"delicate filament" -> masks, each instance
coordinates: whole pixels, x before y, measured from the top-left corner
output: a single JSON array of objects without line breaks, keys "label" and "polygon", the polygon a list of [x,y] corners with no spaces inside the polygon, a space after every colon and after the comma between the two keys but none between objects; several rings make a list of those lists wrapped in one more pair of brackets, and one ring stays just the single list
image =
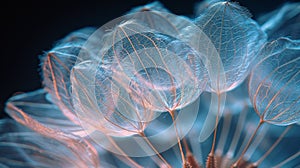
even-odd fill
[{"label": "delicate filament", "polygon": [[147,143],[152,149],[160,159],[164,162],[167,167],[171,168],[171,166],[169,164],[162,156],[156,149],[148,139],[145,135],[143,131],[142,133],[139,134],[144,138],[144,139]]},{"label": "delicate filament", "polygon": [[169,111],[170,114],[172,118],[173,124],[174,122],[174,127],[176,134],[177,140],[181,155],[183,165],[185,163],[185,159],[182,147],[179,136],[177,128],[176,123],[174,116],[174,111]]},{"label": "delicate filament", "polygon": [[[196,168],[200,168],[199,164],[198,164],[189,148],[188,145],[186,138],[183,138],[183,142],[186,153],[186,158],[187,162],[183,165],[186,167],[191,166],[189,167]],[[187,165],[189,166],[186,166]]]},{"label": "delicate filament", "polygon": [[[128,157],[124,151],[120,148],[110,136],[106,136],[115,148],[128,160],[125,160],[124,159],[120,157],[119,158],[120,160],[124,160],[124,161],[122,161],[130,166],[133,166],[138,168],[142,168],[142,166],[141,166],[130,158],[131,157]],[[116,156],[118,156],[117,154]]]},{"label": "delicate filament", "polygon": [[244,124],[246,119],[248,107],[246,106],[241,113],[238,119],[237,127],[236,128],[233,136],[233,140],[232,140],[228,151],[227,152],[226,156],[231,159],[232,157],[233,159],[234,152],[236,149],[238,142],[239,139],[242,131],[241,132],[241,128],[246,124]]},{"label": "delicate filament", "polygon": [[[216,168],[216,161],[214,155],[215,146],[217,133],[217,129],[218,123],[220,112],[220,102],[221,96],[222,95],[218,94],[218,103],[217,114],[215,122],[214,136],[213,139],[211,150],[208,156],[207,161],[207,168],[209,165],[209,168]],[[214,167],[211,167],[212,166]]]},{"label": "delicate filament", "polygon": [[298,151],[298,152],[291,156],[286,159],[280,163],[273,167],[274,168],[278,168],[282,167],[282,166],[290,161],[295,159],[296,158],[300,156],[300,151]]},{"label": "delicate filament", "polygon": [[242,153],[239,158],[233,165],[233,167],[238,167],[239,164],[242,160],[244,155],[248,149],[253,140],[259,129],[262,125],[264,122],[264,120],[260,120],[260,121],[256,129],[248,141],[248,142]]},{"label": "delicate filament", "polygon": [[216,152],[217,156],[222,156],[224,149],[225,144],[228,136],[229,135],[230,125],[232,117],[231,113],[227,114],[224,120],[223,126],[222,127],[221,134],[219,142],[217,146]]},{"label": "delicate filament", "polygon": [[291,126],[288,126],[276,141],[271,147],[259,160],[254,163],[254,164],[256,167],[267,157],[280,142],[289,130],[290,130]]}]

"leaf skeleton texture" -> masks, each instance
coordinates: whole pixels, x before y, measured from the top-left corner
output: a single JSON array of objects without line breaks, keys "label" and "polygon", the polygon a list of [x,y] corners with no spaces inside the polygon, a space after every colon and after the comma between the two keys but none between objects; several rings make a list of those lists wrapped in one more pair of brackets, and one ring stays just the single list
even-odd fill
[{"label": "leaf skeleton texture", "polygon": [[260,28],[256,22],[250,18],[247,9],[244,8],[235,3],[231,2],[218,2],[209,5],[203,12],[200,16],[195,19],[194,23],[202,29],[204,33],[208,36],[214,45],[218,52],[222,61],[225,73],[226,83],[221,83],[223,91],[231,90],[238,86],[246,77],[249,74],[252,64],[261,48],[266,41],[266,35]]},{"label": "leaf skeleton texture", "polygon": [[[112,132],[113,128],[119,130],[113,135],[130,135],[138,133],[145,129],[147,122],[152,120],[159,116],[160,112],[173,111],[182,108],[195,101],[201,93],[206,83],[207,74],[202,56],[183,38],[179,32],[183,27],[193,26],[192,22],[182,17],[178,18],[171,14],[157,11],[145,11],[138,14],[136,13],[127,15],[119,18],[103,26],[92,35],[84,46],[84,48],[98,48],[91,57],[86,57],[80,53],[79,58],[72,70],[71,77],[73,101],[77,113],[80,118],[86,119],[91,118],[89,123],[93,124],[89,128],[105,125],[103,129],[108,128]],[[88,43],[96,39],[101,39],[101,43]],[[97,118],[103,119],[103,123],[99,122]],[[171,20],[176,20],[175,25]]]},{"label": "leaf skeleton texture", "polygon": [[300,117],[300,56],[299,58],[300,50],[300,43],[297,41],[285,38],[281,38],[266,45],[264,52],[265,56],[256,66],[253,70],[249,85],[249,93],[256,111],[261,118],[266,121],[278,125],[289,125],[299,121]]},{"label": "leaf skeleton texture", "polygon": [[196,6],[194,18],[173,14],[158,1],[131,10],[125,15],[110,21],[102,26],[85,28],[69,34],[41,57],[41,71],[43,88],[31,92],[15,94],[6,103],[5,111],[12,118],[0,120],[0,167],[77,167],[81,168],[118,167],[177,167],[188,168],[192,167],[223,168],[234,167],[239,168],[248,167],[299,167],[300,81],[300,66],[299,15],[299,3],[285,3],[279,8],[262,16],[258,21],[251,19],[250,13],[236,2],[219,0],[204,0]]},{"label": "leaf skeleton texture", "polygon": [[43,84],[45,88],[49,93],[51,98],[51,101],[57,105],[61,109],[63,113],[73,121],[79,125],[79,122],[75,115],[72,102],[72,96],[70,92],[71,88],[70,77],[70,73],[78,58],[79,51],[83,52],[83,45],[88,38],[95,30],[94,28],[85,28],[80,30],[79,30],[70,34],[62,40],[58,42],[56,46],[51,50],[49,51],[43,56],[41,58],[42,65],[41,66],[42,70]]}]

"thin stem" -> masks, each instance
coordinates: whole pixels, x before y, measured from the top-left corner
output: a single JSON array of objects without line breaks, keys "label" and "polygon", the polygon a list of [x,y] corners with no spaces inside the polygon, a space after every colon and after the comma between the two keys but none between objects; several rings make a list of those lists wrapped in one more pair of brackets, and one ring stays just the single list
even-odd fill
[{"label": "thin stem", "polygon": [[199,167],[203,167],[203,158],[202,154],[203,155],[201,144],[198,140],[196,140],[195,136],[193,133],[188,135],[190,144],[192,149],[193,149],[193,154],[195,158],[196,161],[197,159],[197,162],[199,166]]},{"label": "thin stem", "polygon": [[191,153],[190,148],[189,150],[188,144],[186,138],[183,138],[182,142],[183,140],[184,149],[185,147],[186,154]]},{"label": "thin stem", "polygon": [[226,156],[231,159],[233,158],[234,152],[235,151],[236,151],[237,146],[239,138],[240,140],[241,131],[242,133],[241,128],[244,127],[247,114],[248,107],[246,106],[241,113],[238,119],[237,128],[236,126],[235,131],[233,136],[233,140],[232,140],[228,151],[227,152]]},{"label": "thin stem", "polygon": [[283,166],[285,164],[298,157],[299,155],[300,157],[300,151],[298,151],[298,152],[291,156],[286,159],[280,163],[273,167],[275,168],[279,168]]},{"label": "thin stem", "polygon": [[189,167],[196,168],[200,168],[200,167],[193,155],[189,148],[186,138],[183,138],[183,141],[182,139],[186,153],[186,158],[187,162],[185,163],[184,164],[183,168],[191,168]]},{"label": "thin stem", "polygon": [[262,142],[265,138],[265,136],[268,132],[269,131],[269,127],[265,126],[264,129],[261,130],[259,134],[259,136],[255,137],[249,148],[243,158],[245,160],[249,160],[251,157],[255,152],[258,147]]},{"label": "thin stem", "polygon": [[147,143],[156,154],[166,165],[167,167],[171,168],[171,166],[169,164],[162,156],[156,149],[145,135],[144,132],[141,132],[140,134]]},{"label": "thin stem", "polygon": [[217,132],[217,128],[220,112],[220,94],[218,94],[218,103],[217,114],[216,118],[215,123],[214,135],[211,149],[210,154],[212,156],[214,156],[215,145],[216,141]]},{"label": "thin stem", "polygon": [[254,164],[257,168],[259,164],[269,155],[280,142],[289,130],[290,130],[291,126],[288,126],[276,141],[271,147],[259,160],[254,163]]},{"label": "thin stem", "polygon": [[[137,167],[138,168],[142,168],[142,166],[141,166],[137,163],[134,161],[129,157],[127,155],[115,142],[111,137],[106,135],[106,136],[108,139],[112,144],[121,154],[120,157],[119,155],[115,155],[118,156],[119,156],[118,158],[128,165],[131,166]],[[126,159],[123,159],[124,158]]]},{"label": "thin stem", "polygon": [[232,116],[230,112],[225,118],[223,123],[221,132],[220,139],[219,139],[216,151],[216,155],[218,156],[222,156],[223,154],[224,148],[226,143],[227,137],[228,137],[231,123]]},{"label": "thin stem", "polygon": [[237,167],[238,167],[239,164],[242,160],[244,155],[248,149],[253,140],[257,133],[259,129],[262,125],[264,122],[264,120],[260,120],[260,121],[256,129],[248,141],[248,142],[242,153],[239,158],[233,165],[234,168]]},{"label": "thin stem", "polygon": [[177,140],[181,155],[183,166],[185,163],[185,159],[182,147],[178,133],[178,132],[175,119],[174,116],[174,111],[169,111],[170,114],[172,118],[173,124],[174,122],[174,127],[176,134]]},{"label": "thin stem", "polygon": [[217,163],[216,159],[214,155],[215,151],[216,140],[217,134],[217,128],[219,119],[220,111],[220,100],[221,102],[220,98],[220,96],[221,98],[220,93],[217,93],[218,98],[217,113],[216,119],[215,122],[214,133],[212,145],[210,153],[208,155],[206,162],[206,167],[209,168],[215,168],[217,167]]}]

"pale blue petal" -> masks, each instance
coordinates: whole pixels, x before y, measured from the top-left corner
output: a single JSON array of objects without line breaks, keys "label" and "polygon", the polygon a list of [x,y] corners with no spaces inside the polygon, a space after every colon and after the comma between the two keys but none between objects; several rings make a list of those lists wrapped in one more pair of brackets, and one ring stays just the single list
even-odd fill
[{"label": "pale blue petal", "polygon": [[195,19],[195,24],[201,28],[206,34],[210,39],[219,53],[222,61],[226,77],[225,89],[230,90],[234,88],[240,84],[247,76],[251,69],[252,62],[256,59],[258,53],[261,48],[266,41],[266,34],[262,31],[255,21],[252,20],[250,15],[248,11],[244,8],[235,3],[231,2],[216,2],[218,3],[211,4],[199,17]]},{"label": "pale blue petal", "polygon": [[255,67],[251,75],[249,86],[249,93],[254,107],[259,116],[267,122],[278,125],[288,125],[299,122],[300,118],[300,56],[300,41],[295,41],[285,38],[281,38],[267,44],[262,51],[264,57]]}]

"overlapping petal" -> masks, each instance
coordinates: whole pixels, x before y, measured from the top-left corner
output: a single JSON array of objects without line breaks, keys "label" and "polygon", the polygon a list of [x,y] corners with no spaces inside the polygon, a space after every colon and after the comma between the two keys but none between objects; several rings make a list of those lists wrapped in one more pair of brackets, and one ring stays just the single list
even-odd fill
[{"label": "overlapping petal", "polygon": [[[92,57],[80,56],[80,61],[77,62],[73,69],[71,76],[74,106],[79,117],[85,120],[90,120],[85,124],[90,124],[89,129],[96,128],[111,134],[128,135],[135,134],[142,131],[145,127],[146,123],[156,118],[159,114],[153,112],[159,111],[161,112],[179,109],[191,103],[197,99],[202,91],[206,81],[204,78],[206,72],[204,63],[200,55],[186,39],[182,38],[179,30],[183,29],[184,23],[188,27],[194,26],[191,22],[183,18],[178,18],[171,14],[157,11],[143,11],[145,12],[135,13],[117,19],[99,29],[89,40],[102,42],[96,46],[88,41],[84,48],[99,48],[97,54]],[[180,21],[180,26],[172,22],[173,20]],[[102,128],[98,125],[104,125]]]},{"label": "overlapping petal", "polygon": [[99,167],[99,163],[98,158],[96,153],[90,153],[89,145],[87,146],[82,142],[71,139],[64,139],[65,141],[60,141],[49,138],[41,135],[41,134],[32,131],[12,120],[8,119],[0,120],[0,167],[22,167],[26,168],[31,167],[67,167],[88,168],[92,167],[96,168]]},{"label": "overlapping petal", "polygon": [[85,28],[72,33],[59,42],[51,51],[47,52],[47,54],[41,58],[42,66],[41,64],[42,70],[43,84],[46,90],[50,93],[51,101],[56,104],[65,115],[74,122],[79,123],[74,113],[73,105],[71,96],[70,91],[71,91],[70,74],[71,70],[77,61],[79,52],[84,50],[82,47],[85,42],[88,38],[95,30],[94,28]]},{"label": "overlapping petal", "polygon": [[[76,31],[57,43],[41,60],[41,65],[44,89],[12,96],[7,102],[6,111],[17,123],[11,120],[0,120],[0,167],[155,167],[199,167],[204,165],[202,160],[204,155],[208,154],[207,165],[215,164],[219,167],[229,167],[235,165],[245,167],[295,166],[300,155],[298,134],[300,119],[300,74],[300,47],[298,27],[299,13],[299,3],[286,3],[280,8],[260,18],[260,27],[251,17],[248,11],[234,2],[217,0],[206,0],[197,6],[195,19],[174,15],[159,2],[154,2],[131,10],[128,15],[116,19],[98,29],[89,28]],[[215,132],[213,143],[217,142],[217,147],[209,151],[210,141],[204,142],[216,128],[219,119],[221,130]],[[249,95],[245,94],[246,78],[252,69],[251,77],[249,81]],[[259,116],[257,118],[249,102],[250,98],[254,109]],[[229,97],[225,103],[226,91]],[[272,125],[261,125],[266,122]],[[281,36],[287,37],[273,40]],[[210,92],[202,95],[202,91]],[[259,126],[255,127],[259,119]],[[286,143],[293,147],[286,147]]]},{"label": "overlapping petal", "polygon": [[81,136],[83,137],[87,135],[87,134],[83,128],[73,122],[66,116],[62,112],[59,108],[47,99],[48,94],[45,90],[42,89],[28,93],[25,93],[14,96],[9,99],[6,106],[6,112],[14,119],[20,123],[38,132],[42,133],[47,134],[48,131],[53,132],[57,131],[57,134],[59,134],[59,131],[71,133],[75,135]]}]

